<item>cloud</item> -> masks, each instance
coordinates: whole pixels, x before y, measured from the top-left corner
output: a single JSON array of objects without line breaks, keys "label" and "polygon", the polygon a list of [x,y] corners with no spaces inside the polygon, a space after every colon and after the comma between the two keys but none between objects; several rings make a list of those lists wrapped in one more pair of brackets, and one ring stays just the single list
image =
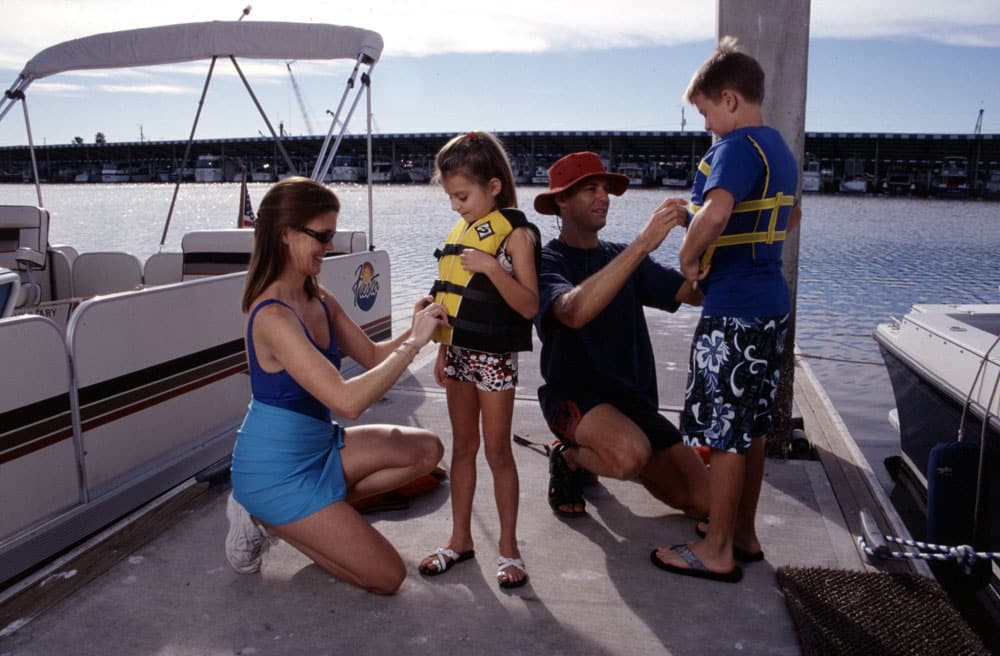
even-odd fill
[{"label": "cloud", "polygon": [[87,90],[86,86],[78,84],[41,81],[32,85],[31,89],[32,93],[65,94],[76,94],[81,93]]},{"label": "cloud", "polygon": [[[557,50],[591,50],[618,47],[679,44],[710,39],[715,35],[716,3],[709,0],[631,0],[595,11],[577,0],[505,0],[501,4],[460,0],[380,0],[367,3],[331,3],[326,0],[257,0],[247,20],[323,22],[362,26],[380,32],[386,40],[386,56],[414,56],[466,52],[543,52]],[[140,3],[122,0],[90,0],[80,3],[66,0],[7,0],[0,32],[0,64],[25,60],[43,47],[64,40],[101,32],[163,24],[210,20],[236,20],[242,6],[224,13],[219,3],[189,0],[160,3]],[[969,0],[947,3],[900,0],[812,0],[810,34],[818,38],[920,39],[956,45],[1000,46],[1000,16],[993,0]]]},{"label": "cloud", "polygon": [[[326,22],[363,26],[380,32],[386,40],[386,57],[460,53],[537,53],[551,51],[575,51],[650,45],[669,46],[714,38],[717,3],[710,0],[634,0],[594,10],[576,0],[505,0],[501,4],[463,0],[380,0],[368,3],[330,3],[326,0],[257,0],[247,20]],[[57,42],[99,32],[181,22],[237,19],[242,6],[223,14],[218,3],[190,0],[176,0],[164,3],[137,3],[130,0],[89,0],[85,2],[62,0],[6,0],[0,35],[0,68],[16,69],[40,49]],[[949,3],[885,0],[875,3],[859,0],[812,0],[810,33],[813,38],[924,40],[954,45],[1000,47],[1000,18],[993,0],[964,0]]]},{"label": "cloud", "polygon": [[157,84],[122,85],[105,84],[97,85],[101,91],[112,93],[160,94],[170,94],[174,95],[193,94],[200,93],[197,88],[174,85]]}]

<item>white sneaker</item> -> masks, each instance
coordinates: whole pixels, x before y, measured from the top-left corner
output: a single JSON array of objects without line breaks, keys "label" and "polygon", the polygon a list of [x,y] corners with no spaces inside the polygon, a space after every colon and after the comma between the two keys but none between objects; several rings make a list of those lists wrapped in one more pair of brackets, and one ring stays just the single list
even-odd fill
[{"label": "white sneaker", "polygon": [[241,574],[251,574],[259,571],[263,554],[268,550],[270,543],[265,531],[254,523],[249,513],[230,495],[227,502],[226,515],[230,525],[225,544],[226,556],[229,563],[235,571]]}]

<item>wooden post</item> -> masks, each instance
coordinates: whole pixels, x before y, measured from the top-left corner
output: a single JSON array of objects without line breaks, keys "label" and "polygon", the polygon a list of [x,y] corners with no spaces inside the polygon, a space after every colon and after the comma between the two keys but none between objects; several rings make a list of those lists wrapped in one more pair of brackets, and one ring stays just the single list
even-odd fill
[{"label": "wooden post", "polygon": [[[763,110],[765,122],[780,132],[796,157],[801,172],[804,158],[806,89],[807,85],[810,0],[718,0],[718,37],[735,36],[743,48],[757,59],[765,70],[766,88]],[[789,330],[781,368],[781,380],[775,400],[774,419],[768,442],[768,454],[787,454],[792,426],[792,403],[799,235],[797,229],[788,236],[783,247],[784,272],[791,293],[792,307]],[[808,210],[803,206],[803,222],[808,220]]]}]

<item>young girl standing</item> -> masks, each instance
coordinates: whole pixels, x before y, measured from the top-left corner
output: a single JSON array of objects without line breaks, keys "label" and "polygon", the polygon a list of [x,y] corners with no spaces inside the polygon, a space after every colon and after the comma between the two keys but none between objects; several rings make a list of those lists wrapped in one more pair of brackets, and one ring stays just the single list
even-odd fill
[{"label": "young girl standing", "polygon": [[529,578],[518,548],[516,534],[519,482],[511,445],[512,416],[518,371],[517,351],[532,350],[532,320],[538,308],[537,272],[540,253],[538,229],[518,210],[511,167],[503,147],[493,135],[483,132],[472,132],[452,138],[436,155],[434,177],[449,197],[452,209],[461,215],[438,252],[439,276],[432,290],[436,301],[447,308],[449,325],[438,329],[433,338],[440,343],[434,378],[446,390],[453,435],[451,486],[453,529],[447,544],[423,560],[418,571],[427,576],[444,574],[451,566],[474,557],[471,523],[472,504],[476,483],[476,461],[480,440],[480,417],[486,459],[492,474],[500,527],[497,581],[502,588],[523,586]]}]

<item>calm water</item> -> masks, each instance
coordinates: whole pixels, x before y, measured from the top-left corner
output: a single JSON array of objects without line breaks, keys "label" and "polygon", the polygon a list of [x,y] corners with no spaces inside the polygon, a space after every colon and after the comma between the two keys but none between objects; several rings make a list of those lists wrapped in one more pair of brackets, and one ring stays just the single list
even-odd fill
[{"label": "calm water", "polygon": [[[982,303],[999,301],[1000,203],[861,196],[809,195],[803,201],[804,218],[800,242],[797,341],[876,473],[888,487],[889,481],[881,461],[897,451],[895,436],[886,419],[893,402],[890,384],[871,333],[877,323],[903,315],[914,302]],[[157,251],[174,187],[168,184],[118,185],[54,185],[43,189],[45,203],[52,213],[50,242],[75,245],[79,251],[128,250],[143,259]],[[389,251],[393,268],[393,314],[397,327],[405,326],[415,299],[425,291],[436,274],[432,251],[455,218],[442,191],[430,186],[391,186],[375,188],[375,246]],[[181,187],[165,248],[179,251],[180,237],[186,230],[235,226],[239,192],[237,184],[188,185]],[[602,235],[609,240],[630,241],[663,197],[683,194],[643,188],[613,200],[609,223]],[[339,228],[367,230],[366,188],[360,186],[337,187],[343,205]],[[33,186],[0,185],[0,204],[36,203]],[[653,257],[674,266],[681,235],[675,232]],[[545,240],[556,235],[554,219],[528,211],[529,218],[539,226]],[[521,206],[528,208],[540,188],[523,187],[520,194]],[[267,188],[263,183],[249,186],[255,204]]]}]

